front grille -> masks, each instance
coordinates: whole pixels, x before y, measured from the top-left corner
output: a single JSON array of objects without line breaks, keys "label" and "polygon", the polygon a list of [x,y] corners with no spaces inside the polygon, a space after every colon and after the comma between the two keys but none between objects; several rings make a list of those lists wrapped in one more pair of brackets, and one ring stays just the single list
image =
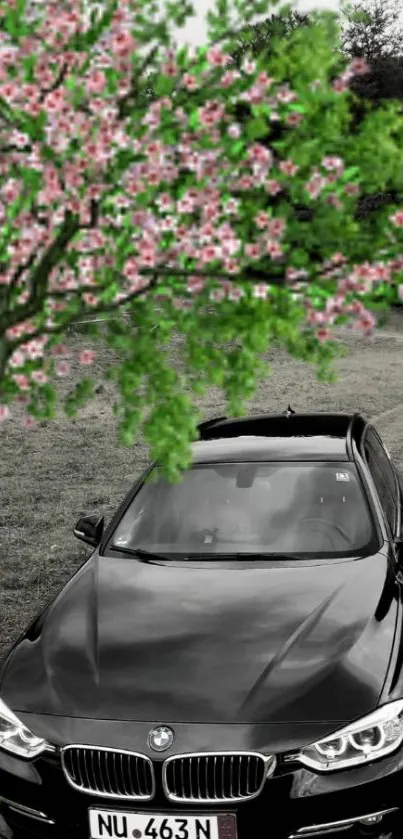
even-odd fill
[{"label": "front grille", "polygon": [[163,783],[165,794],[171,801],[182,802],[233,802],[252,798],[258,795],[261,791],[270,771],[274,771],[275,758],[253,753],[224,753],[208,754],[202,753],[177,756],[166,759],[163,768]]},{"label": "front grille", "polygon": [[105,797],[130,799],[135,800],[149,800],[153,798],[155,793],[155,782],[153,766],[151,760],[143,755],[122,750],[118,751],[101,747],[80,746],[75,745],[62,748],[61,754],[63,771],[70,785],[81,791]]}]

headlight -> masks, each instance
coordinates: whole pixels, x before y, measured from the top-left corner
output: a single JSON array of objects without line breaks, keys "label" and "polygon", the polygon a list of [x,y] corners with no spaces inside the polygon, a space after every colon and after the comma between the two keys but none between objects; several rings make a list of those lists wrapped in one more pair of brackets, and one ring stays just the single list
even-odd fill
[{"label": "headlight", "polygon": [[328,772],[364,764],[389,755],[400,747],[403,741],[403,699],[384,706],[367,716],[332,734],[332,736],[317,742],[303,749],[298,756],[299,762],[313,769]]},{"label": "headlight", "polygon": [[25,758],[33,758],[46,750],[54,751],[54,748],[44,740],[36,736],[28,729],[24,725],[14,714],[0,698],[0,749],[5,750],[15,755]]}]

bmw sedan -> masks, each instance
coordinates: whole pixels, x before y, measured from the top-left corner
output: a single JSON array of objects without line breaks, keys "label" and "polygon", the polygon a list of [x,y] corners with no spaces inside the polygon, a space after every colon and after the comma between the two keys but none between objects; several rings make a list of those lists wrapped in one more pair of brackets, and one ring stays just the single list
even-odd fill
[{"label": "bmw sedan", "polygon": [[86,516],[78,521],[74,534],[93,548],[91,555],[52,602],[45,607],[10,650],[0,669],[0,839],[215,839],[304,839],[323,836],[400,838],[403,834],[403,555],[401,529],[401,490],[398,474],[375,428],[360,415],[324,414],[299,415],[289,410],[285,415],[211,420],[200,426],[200,438],[193,446],[193,462],[178,484],[167,483],[158,464],[152,464],[134,485],[106,528],[102,517]]}]

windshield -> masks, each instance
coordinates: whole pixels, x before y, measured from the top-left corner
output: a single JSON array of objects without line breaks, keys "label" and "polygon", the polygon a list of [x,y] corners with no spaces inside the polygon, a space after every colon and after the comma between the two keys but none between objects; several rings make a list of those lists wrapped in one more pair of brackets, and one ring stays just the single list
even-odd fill
[{"label": "windshield", "polygon": [[168,484],[157,467],[154,471],[154,481],[144,483],[122,518],[111,538],[111,547],[129,550],[142,549],[151,553],[176,556],[255,554],[296,554],[310,558],[367,555],[377,549],[377,539],[364,493],[354,463],[278,463],[236,463],[197,465],[186,471],[178,484]]}]

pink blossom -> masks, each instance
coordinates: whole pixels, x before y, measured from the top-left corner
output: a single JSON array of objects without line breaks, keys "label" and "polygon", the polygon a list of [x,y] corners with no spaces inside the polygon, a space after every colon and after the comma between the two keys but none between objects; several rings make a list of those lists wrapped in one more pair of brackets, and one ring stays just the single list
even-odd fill
[{"label": "pink blossom", "polygon": [[263,211],[259,211],[259,212],[255,217],[255,222],[257,226],[261,229],[263,229],[268,226],[269,221],[269,217],[267,213]]},{"label": "pink blossom", "polygon": [[210,221],[214,221],[218,218],[220,214],[218,206],[214,204],[208,204],[203,209],[203,218]]},{"label": "pink blossom", "polygon": [[91,365],[95,357],[95,352],[91,350],[82,350],[79,355],[79,363],[85,365]]},{"label": "pink blossom", "polygon": [[6,405],[0,405],[0,422],[5,420],[10,417],[10,412],[8,406]]},{"label": "pink blossom", "polygon": [[286,277],[287,281],[292,282],[296,280],[301,278],[305,278],[308,276],[307,272],[303,269],[297,269],[292,266],[288,266],[286,270]]},{"label": "pink blossom", "polygon": [[158,206],[160,211],[170,211],[173,207],[173,203],[172,198],[169,193],[163,193],[155,200]]},{"label": "pink blossom", "polygon": [[233,60],[231,56],[223,52],[220,47],[213,47],[208,51],[207,56],[207,60],[212,66],[219,67],[227,66],[226,65]]},{"label": "pink blossom", "polygon": [[376,325],[376,319],[371,312],[365,310],[361,316],[358,321],[358,326],[361,328],[367,333],[372,331]]},{"label": "pink blossom", "polygon": [[192,213],[195,207],[195,203],[193,199],[189,195],[185,195],[182,199],[178,200],[177,205],[177,213],[182,214]]},{"label": "pink blossom", "polygon": [[258,84],[264,86],[268,87],[272,85],[274,81],[274,79],[268,76],[266,71],[261,71],[263,72],[260,72],[257,78]]},{"label": "pink blossom", "polygon": [[157,257],[154,248],[144,248],[141,252],[141,260],[142,264],[146,267],[154,267],[157,262]]},{"label": "pink blossom", "polygon": [[296,93],[292,91],[285,87],[285,88],[280,88],[276,95],[278,102],[286,104],[293,102],[297,98]]},{"label": "pink blossom", "polygon": [[285,220],[281,218],[272,218],[268,223],[268,232],[270,237],[278,238],[282,236],[285,230],[286,224]]},{"label": "pink blossom", "polygon": [[343,204],[342,202],[336,194],[331,194],[326,197],[326,203],[335,206],[338,210],[342,210],[343,208]]},{"label": "pink blossom", "polygon": [[337,172],[337,174],[341,174],[344,169],[344,161],[340,157],[334,156],[332,157],[331,156],[323,158],[321,166],[327,170],[333,172]]},{"label": "pink blossom", "polygon": [[29,355],[31,359],[36,359],[42,357],[43,355],[44,344],[47,340],[46,336],[41,336],[24,344],[24,351]]},{"label": "pink blossom", "polygon": [[57,376],[66,376],[70,374],[71,367],[69,363],[65,361],[57,361],[55,367],[55,371]]},{"label": "pink blossom", "polygon": [[287,115],[285,120],[288,125],[293,126],[299,125],[303,118],[303,115],[299,113],[295,112],[294,112]]},{"label": "pink blossom", "polygon": [[269,240],[266,244],[266,251],[270,256],[270,257],[274,259],[280,257],[282,254],[282,249],[280,245],[277,241]]},{"label": "pink blossom", "polygon": [[221,288],[219,288],[211,290],[208,298],[214,302],[220,302],[224,299],[226,295],[225,291]]},{"label": "pink blossom", "polygon": [[264,299],[266,299],[268,295],[269,289],[267,285],[263,284],[258,284],[253,287],[253,296],[257,298]]},{"label": "pink blossom", "polygon": [[243,175],[239,180],[236,185],[237,188],[241,190],[247,190],[251,189],[254,183],[253,179],[251,176],[247,175]]},{"label": "pink blossom", "polygon": [[131,279],[129,283],[129,287],[128,290],[130,294],[138,292],[148,287],[150,280],[145,277],[139,275]]},{"label": "pink blossom", "polygon": [[294,176],[300,167],[291,160],[288,159],[280,162],[279,167],[280,171],[289,176]]},{"label": "pink blossom", "polygon": [[346,262],[346,258],[343,254],[343,253],[338,251],[333,254],[330,259],[332,263],[339,264],[344,263]]},{"label": "pink blossom", "polygon": [[224,211],[229,214],[234,215],[234,214],[238,214],[239,210],[240,203],[237,199],[233,198],[229,198],[224,207]]},{"label": "pink blossom", "polygon": [[211,127],[221,121],[224,111],[224,106],[220,102],[212,101],[208,101],[205,106],[199,109],[199,114],[200,120],[203,126],[207,127]]},{"label": "pink blossom", "polygon": [[397,227],[403,227],[403,210],[399,210],[394,214],[389,216],[389,220]]},{"label": "pink blossom", "polygon": [[90,306],[94,306],[98,303],[98,299],[95,294],[90,293],[84,293],[82,296],[85,303]]},{"label": "pink blossom", "polygon": [[193,294],[202,292],[205,286],[205,279],[199,276],[196,275],[188,277],[187,291]]},{"label": "pink blossom", "polygon": [[282,189],[282,186],[279,181],[275,180],[268,180],[266,183],[266,190],[270,193],[268,194],[274,195],[278,194]]},{"label": "pink blossom", "polygon": [[258,259],[261,255],[262,251],[260,245],[256,243],[247,243],[245,246],[245,252],[246,256],[250,259]]},{"label": "pink blossom", "polygon": [[356,184],[352,183],[350,184],[346,184],[345,188],[345,192],[350,195],[358,194],[359,192],[359,186]]},{"label": "pink blossom", "polygon": [[341,78],[337,78],[333,83],[332,86],[333,90],[338,93],[341,93],[347,90],[348,86],[346,82],[346,81]]},{"label": "pink blossom", "polygon": [[69,354],[69,349],[66,344],[59,343],[61,344],[54,345],[51,349],[51,353],[58,356],[62,355],[66,355]]},{"label": "pink blossom", "polygon": [[25,357],[24,353],[20,350],[15,350],[8,362],[10,366],[14,367],[18,367],[22,366],[25,362]]},{"label": "pink blossom", "polygon": [[263,103],[265,99],[265,93],[262,87],[258,85],[254,85],[248,90],[243,94],[241,98],[253,105],[257,105]]},{"label": "pink blossom", "polygon": [[240,137],[241,133],[241,129],[240,125],[236,123],[232,123],[229,127],[228,130],[228,134],[232,139],[236,139]]},{"label": "pink blossom", "polygon": [[15,374],[14,373],[13,378],[20,390],[28,390],[30,389],[30,385],[29,380],[27,375],[23,374]]},{"label": "pink blossom", "polygon": [[248,156],[251,160],[255,162],[263,164],[268,167],[272,165],[273,156],[271,151],[261,144],[256,143],[249,148]]},{"label": "pink blossom", "polygon": [[197,89],[199,85],[198,82],[197,78],[193,75],[189,73],[185,73],[183,77],[182,82],[183,87],[187,89],[192,91]]},{"label": "pink blossom", "polygon": [[146,150],[148,157],[160,159],[163,151],[162,145],[160,141],[153,141],[147,145]]},{"label": "pink blossom", "polygon": [[214,261],[218,258],[219,254],[219,249],[217,245],[209,244],[202,248],[201,255],[201,260],[204,265],[210,262]]},{"label": "pink blossom", "polygon": [[243,72],[249,75],[254,73],[256,69],[256,62],[247,58],[243,61],[242,68]]},{"label": "pink blossom", "polygon": [[370,72],[371,68],[367,61],[363,58],[356,58],[351,61],[346,70],[346,72],[356,75],[364,75]]},{"label": "pink blossom", "polygon": [[237,262],[233,259],[227,259],[225,260],[224,261],[224,270],[227,272],[231,274],[235,274],[239,273],[240,269],[240,268]]},{"label": "pink blossom", "polygon": [[352,275],[357,279],[370,280],[374,280],[376,272],[373,265],[368,262],[364,263],[356,266],[353,270]]},{"label": "pink blossom", "polygon": [[130,32],[122,30],[118,33],[112,38],[112,50],[119,56],[127,56],[131,55],[134,50],[136,46],[136,42]]},{"label": "pink blossom", "polygon": [[162,69],[163,73],[169,77],[174,77],[177,75],[178,71],[178,67],[174,60],[170,60],[163,65]]},{"label": "pink blossom", "polygon": [[228,88],[237,81],[240,77],[240,73],[235,70],[229,70],[225,73],[224,73],[221,79],[220,86],[224,88]]},{"label": "pink blossom", "polygon": [[37,426],[37,423],[34,418],[30,416],[26,416],[23,422],[23,426],[28,429],[29,428],[33,428]]},{"label": "pink blossom", "polygon": [[315,173],[307,183],[306,182],[305,188],[311,198],[317,198],[326,184],[326,179]]},{"label": "pink blossom", "polygon": [[240,288],[233,287],[229,290],[228,295],[228,299],[232,301],[237,302],[244,296],[245,292]]},{"label": "pink blossom", "polygon": [[33,370],[31,374],[31,378],[36,382],[39,384],[43,384],[47,383],[48,379],[48,377],[43,370]]},{"label": "pink blossom", "polygon": [[99,69],[91,74],[86,82],[86,88],[87,92],[93,94],[93,93],[98,94],[102,92],[105,87],[106,83],[106,76],[104,72]]}]

